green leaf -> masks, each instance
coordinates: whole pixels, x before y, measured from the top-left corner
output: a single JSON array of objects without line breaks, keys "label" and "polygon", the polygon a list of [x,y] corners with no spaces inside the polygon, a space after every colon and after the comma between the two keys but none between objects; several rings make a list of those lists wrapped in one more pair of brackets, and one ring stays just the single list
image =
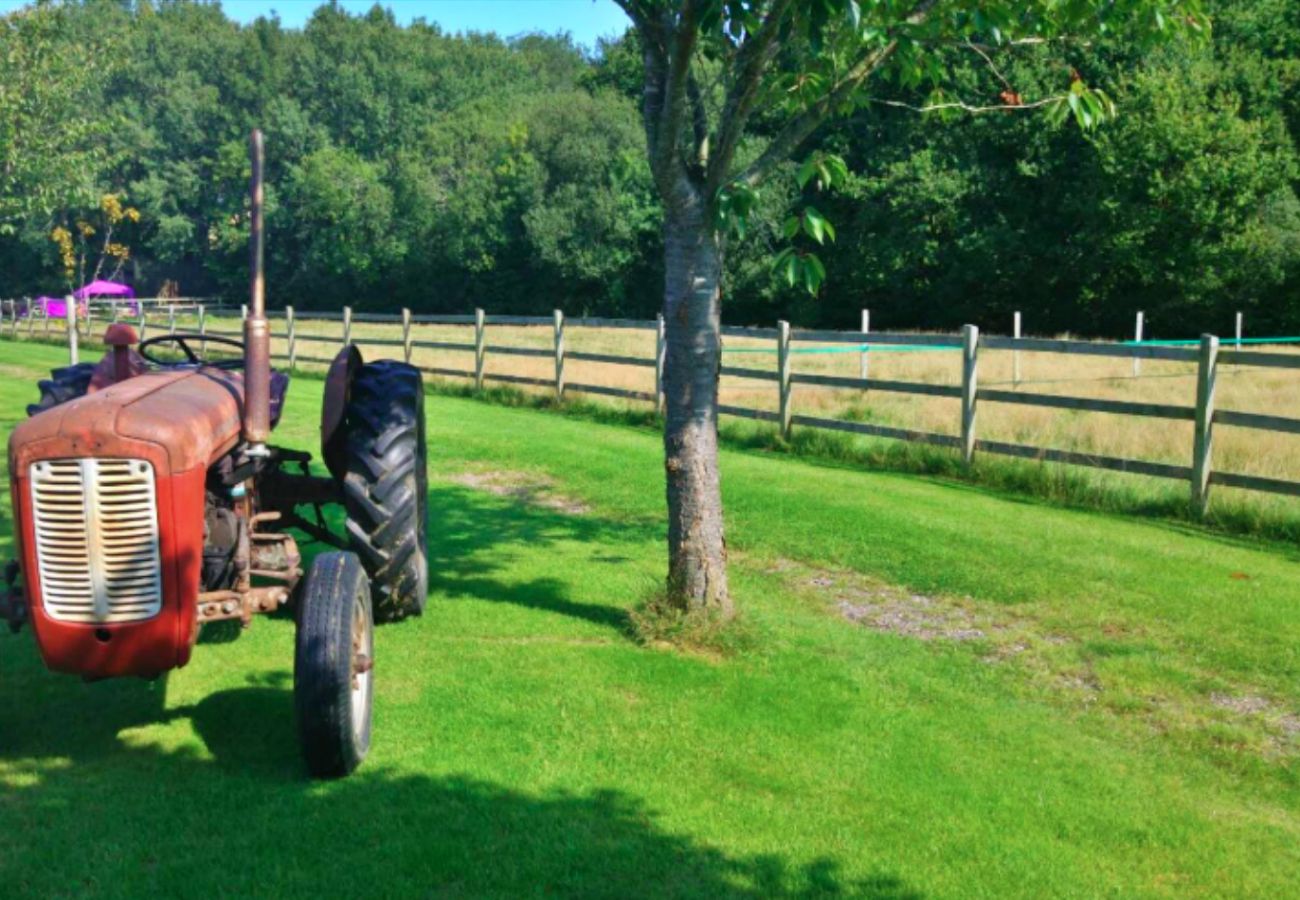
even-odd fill
[{"label": "green leaf", "polygon": [[825,240],[827,221],[815,208],[810,206],[805,208],[803,215],[803,230],[819,244],[823,244]]},{"label": "green leaf", "polygon": [[787,240],[793,238],[798,232],[801,224],[799,216],[790,216],[784,222],[782,228],[783,235]]},{"label": "green leaf", "polygon": [[818,167],[818,160],[815,156],[809,158],[802,163],[797,172],[796,179],[800,188],[803,189],[816,171]]},{"label": "green leaf", "polygon": [[803,284],[808,293],[815,296],[824,280],[826,272],[824,267],[819,258],[811,253],[802,258],[802,268]]}]

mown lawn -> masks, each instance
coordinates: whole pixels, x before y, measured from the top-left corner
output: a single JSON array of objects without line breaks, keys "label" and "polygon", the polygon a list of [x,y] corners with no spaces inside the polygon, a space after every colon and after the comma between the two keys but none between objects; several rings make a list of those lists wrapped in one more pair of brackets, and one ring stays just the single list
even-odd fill
[{"label": "mown lawn", "polygon": [[[723,455],[735,592],[746,617],[739,649],[725,656],[641,646],[629,636],[627,612],[656,588],[662,569],[662,477],[657,434],[448,397],[430,396],[432,598],[425,616],[378,632],[375,743],[364,768],[345,781],[313,784],[304,777],[292,728],[292,621],[264,619],[239,638],[208,634],[190,666],[161,681],[84,684],[43,671],[30,632],[0,636],[0,894],[148,896],[796,896],[1289,895],[1300,877],[1300,550],[1235,540],[1152,521],[1057,509],[964,486],[732,451]],[[37,371],[62,360],[57,349],[0,343],[0,422],[7,431],[34,397]],[[296,381],[280,440],[312,449],[318,416],[320,381]]]}]

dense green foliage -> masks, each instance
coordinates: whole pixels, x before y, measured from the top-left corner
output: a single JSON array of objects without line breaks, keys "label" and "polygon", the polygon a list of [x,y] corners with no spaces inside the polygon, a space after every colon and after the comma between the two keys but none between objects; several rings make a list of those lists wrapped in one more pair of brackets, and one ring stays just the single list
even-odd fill
[{"label": "dense green foliage", "polygon": [[[13,14],[0,21],[0,100],[0,295],[66,290],[53,230],[90,216],[103,193],[120,193],[142,216],[130,235],[132,280],[148,294],[173,280],[186,295],[241,296],[245,276],[244,139],[255,124],[267,132],[270,187],[268,274],[272,303],[336,307],[543,312],[560,305],[573,312],[648,316],[662,303],[660,221],[639,123],[640,56],[629,37],[588,56],[563,38],[452,37],[422,23],[402,28],[380,8],[356,18],[325,6],[298,32],[267,19],[243,28],[199,3],[92,3]],[[877,325],[952,327],[967,320],[1005,331],[1011,309],[1022,309],[1031,330],[1124,334],[1136,309],[1147,309],[1153,333],[1169,337],[1230,328],[1232,310],[1245,309],[1254,334],[1300,327],[1300,9],[1287,0],[1217,0],[1213,42],[1178,41],[1140,59],[1132,48],[1102,43],[1067,49],[1072,65],[1118,102],[1119,118],[1086,134],[1031,112],[937,115],[871,103],[828,127],[818,141],[850,162],[851,178],[816,205],[835,223],[839,239],[820,251],[829,274],[817,298],[787,286],[771,266],[789,210],[800,201],[795,172],[764,187],[749,234],[728,247],[725,314],[731,321],[768,323],[781,314],[809,324],[854,325],[859,307],[872,307]],[[1028,46],[998,63],[1003,82],[976,55],[954,50],[961,100],[994,104],[1009,85],[1028,102],[1059,87],[1061,50]]]}]

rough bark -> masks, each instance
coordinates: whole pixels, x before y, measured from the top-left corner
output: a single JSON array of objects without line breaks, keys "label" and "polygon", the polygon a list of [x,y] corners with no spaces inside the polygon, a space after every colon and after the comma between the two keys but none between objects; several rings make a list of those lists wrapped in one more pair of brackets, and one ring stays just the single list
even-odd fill
[{"label": "rough bark", "polygon": [[729,617],[733,611],[727,580],[727,559],[717,451],[717,400],[721,354],[719,289],[723,249],[720,238],[713,231],[698,196],[687,200],[679,195],[679,203],[667,210],[664,229],[665,259],[665,319],[666,339],[664,381],[666,416],[664,436],[667,490],[669,561],[668,594],[671,603],[687,611],[707,610]]}]

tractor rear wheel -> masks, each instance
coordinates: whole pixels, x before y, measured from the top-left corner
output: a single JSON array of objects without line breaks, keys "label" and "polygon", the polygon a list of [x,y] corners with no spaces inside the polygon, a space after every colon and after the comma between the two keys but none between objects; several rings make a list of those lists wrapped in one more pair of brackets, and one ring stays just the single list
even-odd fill
[{"label": "tractor rear wheel", "polygon": [[95,367],[94,363],[80,363],[75,365],[53,369],[49,379],[39,381],[40,398],[38,402],[27,406],[27,413],[30,417],[61,404],[86,395]]},{"label": "tractor rear wheel", "polygon": [[323,778],[338,777],[351,773],[368,753],[371,733],[373,626],[369,586],[363,569],[355,554],[331,551],[316,556],[298,600],[294,677],[295,710],[302,752],[311,776]]},{"label": "tractor rear wheel", "polygon": [[380,360],[362,365],[353,382],[346,415],[347,453],[343,492],[349,543],[369,573],[374,592],[376,617],[383,622],[423,613],[428,586],[426,535],[427,473],[423,383],[418,368],[392,360]]}]

